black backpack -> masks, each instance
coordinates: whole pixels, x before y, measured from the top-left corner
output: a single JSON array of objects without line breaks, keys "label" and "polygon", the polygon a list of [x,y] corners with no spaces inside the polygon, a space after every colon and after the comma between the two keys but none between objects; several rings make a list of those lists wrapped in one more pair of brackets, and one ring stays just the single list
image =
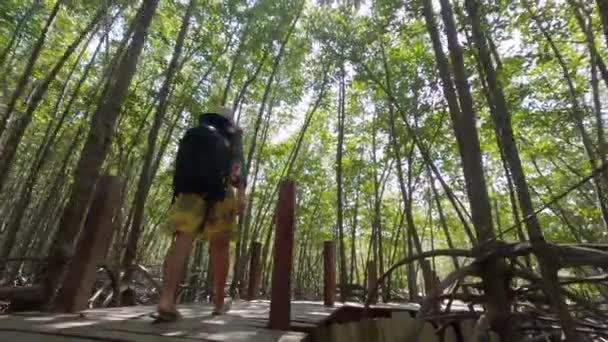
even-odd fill
[{"label": "black backpack", "polygon": [[180,141],[177,154],[175,171],[173,181],[174,200],[179,193],[196,193],[204,196],[207,201],[222,201],[225,196],[225,191],[229,176],[231,161],[231,143],[232,137],[228,129],[230,122],[219,115],[214,116],[208,120],[204,120],[199,126],[189,129]]}]

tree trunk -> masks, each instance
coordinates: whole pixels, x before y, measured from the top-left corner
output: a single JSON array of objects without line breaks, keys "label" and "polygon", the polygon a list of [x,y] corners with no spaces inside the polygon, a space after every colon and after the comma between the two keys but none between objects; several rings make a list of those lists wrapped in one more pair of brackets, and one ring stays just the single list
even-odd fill
[{"label": "tree trunk", "polygon": [[[94,188],[103,162],[110,148],[114,132],[114,126],[136,69],[138,59],[143,47],[147,31],[158,4],[158,0],[144,0],[136,18],[136,22],[132,39],[124,57],[117,61],[116,71],[106,83],[104,95],[100,100],[91,120],[91,129],[87,138],[74,173],[74,184],[67,204],[60,219],[59,229],[54,236],[50,252],[50,258],[54,260],[65,260],[72,252],[74,239],[80,232],[83,221],[86,216]],[[58,281],[62,274],[64,262],[58,262],[49,265],[45,287],[48,292],[47,298],[51,299]]]},{"label": "tree trunk", "polygon": [[[415,226],[412,209],[413,191],[411,186],[412,176],[412,161],[415,144],[412,145],[408,154],[408,179],[406,185],[402,162],[401,144],[399,140],[399,136],[396,127],[393,104],[389,100],[389,119],[392,136],[391,141],[395,156],[397,167],[397,174],[402,197],[407,225],[407,231],[408,241],[408,250],[412,249],[411,242],[413,242],[418,254],[423,253],[422,245]],[[427,263],[420,263],[425,281],[425,288],[427,292],[430,291],[432,285],[426,281],[432,279],[432,271]],[[414,276],[415,272],[409,268],[408,277],[408,282],[413,282],[408,285],[409,292],[415,291],[413,295],[410,292],[410,297],[417,296],[418,291],[416,281]],[[385,76],[388,89],[391,89],[391,75],[385,53],[384,48],[382,48],[382,56],[385,72]],[[383,270],[379,273],[383,275]]]},{"label": "tree trunk", "polygon": [[6,128],[6,124],[16,107],[24,91],[33,70],[34,65],[39,57],[42,47],[46,40],[48,32],[61,7],[65,0],[57,0],[52,10],[38,39],[37,40],[29,57],[24,70],[20,77],[18,82],[8,102],[6,110],[4,114],[0,119],[0,136],[3,135]]},{"label": "tree trunk", "polygon": [[190,20],[196,6],[198,0],[190,0],[189,4],[184,15],[180,29],[176,41],[172,57],[166,72],[165,79],[159,92],[159,99],[152,125],[148,134],[146,151],[142,167],[140,173],[136,192],[133,201],[134,210],[132,224],[128,234],[126,246],[121,264],[125,272],[124,278],[127,283],[130,281],[132,267],[137,251],[137,245],[143,221],[144,209],[152,181],[152,167],[158,137],[160,129],[165,118],[169,100],[169,93],[174,77],[179,71],[177,68],[185,40],[190,24]]},{"label": "tree trunk", "polygon": [[[372,152],[373,182],[374,186],[373,188],[374,194],[373,211],[372,228],[374,232],[372,242],[373,240],[373,257],[372,262],[379,271],[380,275],[384,273],[384,252],[383,243],[382,224],[381,211],[382,197],[380,194],[380,185],[381,181],[378,176],[377,153],[376,154],[377,144],[377,124],[378,118],[376,112],[373,119],[372,146]],[[382,298],[383,302],[386,302],[386,283],[384,282],[380,285],[382,289]]]},{"label": "tree trunk", "polygon": [[343,66],[340,75],[338,106],[338,133],[336,159],[336,181],[337,205],[336,209],[337,219],[339,257],[340,263],[339,261],[340,274],[339,272],[340,301],[345,302],[349,295],[347,292],[347,286],[346,255],[344,241],[343,207],[343,193],[342,170],[343,148],[344,142],[345,110],[345,74]]},{"label": "tree trunk", "polygon": [[[353,211],[351,232],[350,251],[350,256],[351,260],[349,276],[349,285],[354,283],[359,284],[359,276],[357,268],[357,262],[356,257],[357,253],[356,242],[356,236],[358,224],[359,198],[360,194],[360,190],[357,188],[355,191],[355,201]],[[354,183],[358,185],[358,182]],[[357,180],[359,177],[357,175]]]},{"label": "tree trunk", "polygon": [[[253,205],[250,203],[247,207],[245,215],[239,219],[239,230],[240,234],[237,246],[233,271],[234,275],[230,290],[231,296],[235,296],[237,288],[238,287],[242,290],[244,290],[245,283],[243,278],[245,275],[244,271],[250,254],[249,252],[248,254],[251,229],[251,220],[253,212]],[[250,191],[248,197],[253,199],[256,195],[258,178],[261,162],[261,158],[257,157],[255,163],[253,175],[251,178],[251,182]],[[270,124],[271,110],[269,110],[266,117],[262,134],[261,144],[259,148],[258,155],[261,155],[263,149],[266,145]],[[275,101],[272,99],[271,103]]]},{"label": "tree trunk", "polygon": [[603,29],[606,41],[606,45],[608,46],[608,2],[607,4],[605,0],[596,0],[597,5],[603,27]]},{"label": "tree trunk", "polygon": [[[243,101],[247,92],[249,86],[256,80],[260,73],[264,65],[266,60],[270,54],[269,49],[265,49],[262,57],[251,77],[248,78],[243,84],[241,88],[235,97],[232,108],[236,111],[238,107]],[[237,120],[237,124],[240,120],[240,114]]]},{"label": "tree trunk", "polygon": [[[465,0],[466,7],[472,26],[472,34],[475,46],[478,52],[488,87],[491,117],[496,128],[499,148],[504,151],[505,158],[512,174],[522,212],[526,218],[526,225],[531,243],[542,246],[545,242],[540,225],[535,214],[529,190],[512,129],[511,118],[501,84],[499,82],[491,58],[482,27],[477,0]],[[557,276],[558,266],[551,251],[542,251],[536,254],[540,265],[544,290],[561,322],[567,341],[579,341],[575,323],[561,294],[561,290]]]},{"label": "tree trunk", "polygon": [[248,27],[249,23],[246,22],[240,36],[239,41],[239,45],[238,45],[231,63],[229,72],[226,81],[220,102],[221,107],[226,105],[229,93],[237,66],[241,57],[242,52],[245,46],[245,41],[246,43],[245,37],[249,32]]},{"label": "tree trunk", "polygon": [[[429,182],[433,196],[435,200],[435,205],[436,205],[442,230],[446,239],[446,243],[451,250],[455,248],[446,222],[442,204],[441,205],[441,200],[435,185],[434,183],[434,179],[430,170],[427,165],[427,173],[429,180]],[[455,270],[460,268],[459,262],[457,257],[453,257],[452,261]]]},{"label": "tree trunk", "polygon": [[256,146],[258,132],[260,127],[264,111],[272,86],[275,77],[286,49],[286,46],[293,32],[303,10],[303,4],[295,16],[285,37],[282,42],[278,52],[274,60],[272,69],[267,81],[256,120],[249,149],[247,156],[245,172],[245,177],[248,177],[250,171],[254,153]]},{"label": "tree trunk", "polygon": [[[600,99],[599,84],[596,60],[590,57],[591,69],[591,82],[594,110],[595,114],[598,152],[602,165],[606,165],[608,162],[608,145],[606,141],[604,126],[604,121],[602,115],[602,105]],[[602,173],[603,179],[608,179],[608,170],[604,169]]]},{"label": "tree trunk", "polygon": [[[467,193],[471,208],[473,225],[476,231],[479,244],[490,245],[495,238],[491,213],[491,208],[482,166],[480,145],[476,125],[476,119],[474,113],[466,107],[461,112],[450,74],[448,61],[442,48],[440,37],[435,20],[431,0],[423,0],[423,12],[427,28],[431,39],[442,84],[444,95],[447,101],[461,158]],[[510,304],[507,296],[508,280],[504,261],[492,258],[480,264],[484,292],[488,301],[488,314],[492,319],[489,325],[500,335],[502,342],[519,341],[518,333],[513,322],[510,318]],[[464,68],[463,64],[453,67]]]}]

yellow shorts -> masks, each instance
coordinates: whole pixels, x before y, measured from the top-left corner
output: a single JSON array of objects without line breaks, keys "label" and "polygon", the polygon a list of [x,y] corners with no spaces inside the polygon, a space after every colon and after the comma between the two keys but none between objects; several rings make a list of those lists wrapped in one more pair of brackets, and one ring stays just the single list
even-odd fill
[{"label": "yellow shorts", "polygon": [[[226,196],[223,201],[213,203],[211,208],[207,209],[208,202],[199,194],[191,193],[183,193],[178,195],[170,211],[168,228],[170,235],[177,231],[187,233],[198,233],[200,238],[205,240],[214,238],[215,236],[227,234],[231,239],[235,239],[237,235],[236,201],[234,191],[230,186],[226,191]],[[204,220],[204,227],[201,226]]]}]

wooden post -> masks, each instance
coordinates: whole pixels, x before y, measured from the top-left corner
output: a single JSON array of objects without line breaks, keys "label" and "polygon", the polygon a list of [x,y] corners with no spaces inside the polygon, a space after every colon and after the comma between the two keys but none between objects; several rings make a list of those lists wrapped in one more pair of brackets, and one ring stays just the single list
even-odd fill
[{"label": "wooden post", "polygon": [[79,238],[74,256],[68,264],[66,274],[56,300],[56,307],[59,312],[72,312],[81,310],[86,308],[90,294],[95,282],[98,265],[104,260],[111,244],[116,225],[114,221],[122,204],[122,179],[115,176],[102,176],[97,184],[95,194],[81,234]]},{"label": "wooden post", "polygon": [[291,274],[292,268],[294,229],[295,231],[295,183],[291,180],[283,180],[280,185],[277,209],[276,226],[273,259],[272,287],[269,320],[269,326],[271,329],[284,330],[289,330],[290,324]]},{"label": "wooden post", "polygon": [[324,258],[324,306],[333,306],[335,299],[336,282],[335,265],[335,250],[333,241],[325,241],[324,244],[323,254]]},{"label": "wooden post", "polygon": [[262,247],[261,243],[257,242],[253,242],[252,247],[250,264],[249,271],[249,281],[247,295],[247,300],[256,300],[258,295],[260,282],[261,272],[261,251]]},{"label": "wooden post", "polygon": [[374,289],[374,285],[375,286],[377,281],[377,277],[376,262],[372,260],[367,262],[368,283],[367,290],[368,296],[372,295],[373,291],[373,295],[371,299],[370,303],[374,304],[377,303],[378,293],[376,289]]}]

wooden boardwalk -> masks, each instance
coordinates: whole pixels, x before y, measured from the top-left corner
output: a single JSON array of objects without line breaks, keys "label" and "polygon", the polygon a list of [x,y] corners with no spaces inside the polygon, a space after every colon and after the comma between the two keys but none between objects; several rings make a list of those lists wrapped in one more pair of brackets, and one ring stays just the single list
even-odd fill
[{"label": "wooden boardwalk", "polygon": [[180,306],[184,319],[178,322],[167,324],[151,324],[152,320],[149,315],[154,312],[154,306],[141,306],[86,310],[79,314],[58,314],[35,312],[18,313],[6,316],[0,316],[0,341],[36,342],[81,341],[144,341],[157,342],[200,341],[271,341],[290,342],[303,341],[309,331],[323,322],[337,308],[326,308],[319,302],[310,302],[298,301],[292,302],[291,317],[291,331],[276,331],[267,329],[270,301],[259,301],[248,302],[235,301],[226,316],[211,316],[211,306],[205,303],[190,304]]}]

